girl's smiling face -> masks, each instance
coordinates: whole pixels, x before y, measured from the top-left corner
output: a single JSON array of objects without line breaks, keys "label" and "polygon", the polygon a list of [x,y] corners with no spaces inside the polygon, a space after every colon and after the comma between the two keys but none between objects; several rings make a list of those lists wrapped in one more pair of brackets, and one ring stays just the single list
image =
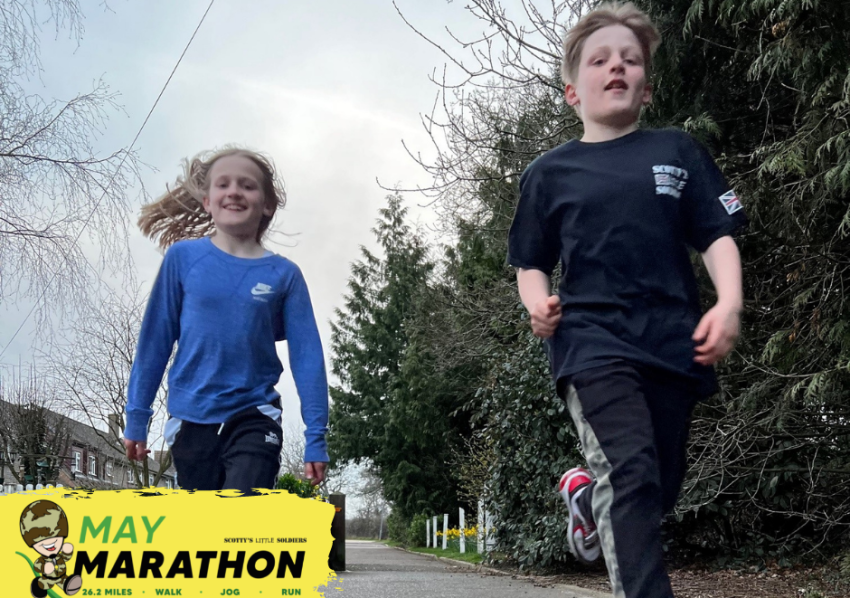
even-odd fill
[{"label": "girl's smiling face", "polygon": [[220,158],[213,164],[209,172],[209,188],[203,202],[205,210],[210,214],[217,229],[234,236],[256,236],[263,216],[271,216],[275,210],[267,204],[262,185],[263,175],[259,167],[250,158],[240,155],[232,155]]}]

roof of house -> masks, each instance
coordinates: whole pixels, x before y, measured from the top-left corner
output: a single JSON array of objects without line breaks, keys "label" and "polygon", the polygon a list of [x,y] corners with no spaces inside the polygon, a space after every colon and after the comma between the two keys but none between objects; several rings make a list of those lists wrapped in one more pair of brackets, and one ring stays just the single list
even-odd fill
[{"label": "roof of house", "polygon": [[[48,415],[68,426],[71,432],[71,444],[83,448],[91,448],[118,462],[128,462],[123,449],[116,443],[108,440],[109,432],[103,430],[99,430],[93,426],[79,421],[52,409],[47,408]],[[159,467],[158,461],[148,456],[148,465],[149,471],[156,473]],[[174,477],[177,473],[172,464],[162,473]],[[0,410],[13,407],[12,403],[0,399]]]}]

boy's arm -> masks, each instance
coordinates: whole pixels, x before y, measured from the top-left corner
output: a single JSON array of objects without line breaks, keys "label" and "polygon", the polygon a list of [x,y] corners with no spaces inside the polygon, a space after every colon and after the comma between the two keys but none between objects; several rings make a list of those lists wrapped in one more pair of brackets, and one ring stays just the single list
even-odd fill
[{"label": "boy's arm", "polygon": [[704,146],[683,132],[680,136],[683,163],[689,172],[683,200],[684,234],[686,242],[701,254],[718,295],[718,303],[702,317],[692,337],[697,343],[694,361],[705,366],[718,362],[731,352],[739,333],[742,304],[741,264],[738,249],[731,235],[747,225],[748,219],[740,200]]},{"label": "boy's arm", "polygon": [[731,236],[724,236],[713,242],[701,256],[705,264],[718,296],[717,305],[725,305],[728,309],[740,312],[743,308],[742,271],[740,256],[736,243]]},{"label": "boy's arm", "polygon": [[530,315],[533,334],[544,339],[552,336],[560,321],[561,309],[559,297],[551,295],[551,274],[559,259],[559,240],[556,227],[547,215],[548,195],[539,163],[535,161],[523,173],[519,182],[520,197],[509,232],[508,247],[508,263],[517,269],[518,290],[523,303]]},{"label": "boy's arm", "polygon": [[518,288],[521,299],[527,310],[531,313],[537,304],[546,299],[550,296],[550,277],[542,271],[534,269],[518,268],[517,273]]},{"label": "boy's arm", "polygon": [[518,288],[522,302],[530,314],[533,333],[538,337],[547,338],[553,335],[559,323],[561,316],[561,306],[559,296],[550,294],[551,281],[549,275],[540,270],[520,268],[517,270]]},{"label": "boy's arm", "polygon": [[723,236],[715,241],[701,255],[717,292],[717,303],[702,318],[693,335],[693,339],[697,342],[695,361],[703,365],[711,365],[721,360],[731,352],[739,335],[740,327],[740,314],[743,308],[742,273],[740,255],[736,244],[731,236]]}]

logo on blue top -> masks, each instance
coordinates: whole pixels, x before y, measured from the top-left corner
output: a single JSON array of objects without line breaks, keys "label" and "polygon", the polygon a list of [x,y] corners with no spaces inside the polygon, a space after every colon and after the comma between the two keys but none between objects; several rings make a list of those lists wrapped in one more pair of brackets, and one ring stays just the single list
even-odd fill
[{"label": "logo on blue top", "polygon": [[263,283],[258,283],[252,288],[251,292],[254,300],[267,303],[269,301],[263,296],[273,294],[273,290],[271,286]]},{"label": "logo on blue top", "polygon": [[261,283],[257,283],[251,291],[252,295],[257,296],[272,294],[273,291],[270,285],[265,284]]}]

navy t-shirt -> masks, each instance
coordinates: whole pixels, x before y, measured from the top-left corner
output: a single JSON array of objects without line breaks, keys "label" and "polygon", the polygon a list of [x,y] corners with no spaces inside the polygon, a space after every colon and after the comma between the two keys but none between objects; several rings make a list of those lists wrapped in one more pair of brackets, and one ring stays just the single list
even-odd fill
[{"label": "navy t-shirt", "polygon": [[579,371],[625,359],[694,379],[700,393],[709,394],[717,390],[714,368],[694,363],[695,344],[691,337],[702,315],[689,247],[703,253],[715,240],[730,234],[747,222],[741,203],[704,147],[683,131],[668,129],[640,130],[610,141],[589,144],[574,139],[533,160],[520,178],[520,198],[509,234],[509,263],[515,267],[552,273],[559,260],[563,271],[559,289],[563,315],[557,331],[549,340],[549,355],[556,382]]}]

